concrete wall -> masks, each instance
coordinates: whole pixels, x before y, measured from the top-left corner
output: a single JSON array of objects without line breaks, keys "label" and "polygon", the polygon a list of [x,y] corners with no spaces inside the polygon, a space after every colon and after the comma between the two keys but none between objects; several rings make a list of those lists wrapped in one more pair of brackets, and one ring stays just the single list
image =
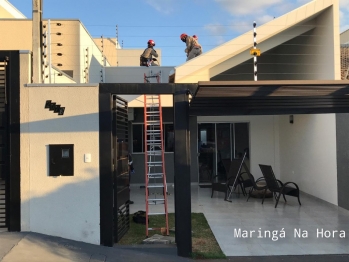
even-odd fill
[{"label": "concrete wall", "polygon": [[[26,230],[100,245],[99,178],[99,142],[98,85],[67,85],[30,85],[21,87],[21,208],[21,218],[22,230]],[[74,176],[64,177],[48,177],[48,171],[49,159],[47,146],[51,144],[74,144]],[[51,100],[65,107],[64,115],[60,116],[44,108],[46,100]],[[90,153],[93,160],[89,163],[84,163],[84,153]]]},{"label": "concrete wall", "polygon": [[1,37],[0,46],[0,50],[32,50],[32,21],[28,19],[0,19],[0,35],[5,37]]},{"label": "concrete wall", "polygon": [[[168,83],[170,73],[173,69],[173,67],[156,67],[158,66],[150,67],[143,67],[139,66],[135,67],[117,67],[104,67],[105,83],[144,83],[144,74],[147,76],[152,76],[157,74],[161,71],[160,78],[160,83]],[[129,101],[128,107],[144,107],[144,95],[121,95],[119,96]],[[161,95],[161,103],[163,107],[173,107],[173,95]],[[150,83],[157,83],[156,78],[149,78]]]},{"label": "concrete wall", "polygon": [[[110,65],[104,56],[104,55],[98,47],[85,27],[80,23],[79,42],[80,51],[79,49],[80,66],[80,82],[83,83],[83,82],[96,83],[105,82],[105,78],[103,74],[103,66],[108,66]],[[88,81],[86,81],[84,71],[88,66]],[[88,61],[86,66],[86,48],[88,48]]]},{"label": "concrete wall", "polygon": [[340,34],[340,44],[349,44],[349,29]]},{"label": "concrete wall", "polygon": [[326,114],[322,115],[294,115],[294,124],[289,124],[289,116],[280,116],[280,175],[283,182],[291,181],[297,183],[302,191],[336,205],[338,204],[337,195],[337,167],[336,160],[337,156],[336,143],[336,118],[334,114]]},{"label": "concrete wall", "polygon": [[95,43],[100,50],[103,50],[103,54],[106,58],[108,62],[111,66],[117,66],[116,52],[116,48],[119,48],[120,48],[118,44],[118,47],[117,46],[117,39],[115,38],[93,38],[94,43]]},{"label": "concrete wall", "polygon": [[[261,164],[271,164],[278,175],[280,169],[279,150],[279,141],[278,116],[216,116],[214,117],[197,117],[197,123],[223,123],[246,122],[250,123],[250,170],[256,179],[257,178],[263,176],[258,165]],[[191,167],[197,164],[197,159],[192,158]],[[196,144],[195,149],[199,148]],[[198,180],[198,173],[197,178]]]},{"label": "concrete wall", "polygon": [[[140,64],[140,56],[144,51],[145,48],[146,48],[146,44],[144,48],[138,49],[118,49],[116,50],[116,54],[117,66],[139,66]],[[162,53],[161,49],[154,48],[159,56],[155,59],[157,59],[159,63],[159,65],[161,65],[161,61]]]},{"label": "concrete wall", "polygon": [[[52,66],[62,71],[73,71],[73,80],[77,83],[97,83],[102,82],[103,78],[102,66],[106,66],[110,65],[107,61],[103,61],[101,52],[86,29],[79,20],[69,20],[61,19],[59,20],[50,20],[51,52],[51,62]],[[32,50],[32,21],[27,19],[0,19],[0,35],[7,35],[0,40],[0,50]],[[59,71],[51,70],[51,83],[71,82],[71,80],[59,75]],[[44,20],[43,23],[44,26],[43,33],[48,32],[48,20]],[[49,83],[49,71],[46,67],[45,72],[46,77],[44,79],[45,83]],[[47,53],[46,63],[48,64],[49,60],[49,51],[47,47],[46,51]],[[46,44],[49,41],[47,37]]]}]

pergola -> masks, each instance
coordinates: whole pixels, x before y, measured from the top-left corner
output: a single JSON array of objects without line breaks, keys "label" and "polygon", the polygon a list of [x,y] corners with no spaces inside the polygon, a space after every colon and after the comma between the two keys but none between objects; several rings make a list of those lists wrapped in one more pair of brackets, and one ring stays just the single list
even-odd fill
[{"label": "pergola", "polygon": [[349,81],[332,81],[319,80],[315,81],[218,81],[200,82],[196,84],[116,84],[102,83],[99,88],[100,140],[100,190],[101,244],[113,246],[113,234],[111,228],[113,228],[113,179],[111,167],[111,127],[112,123],[111,100],[111,95],[172,94],[173,98],[175,145],[174,155],[175,191],[175,216],[176,240],[179,256],[189,257],[192,249],[191,234],[191,204],[190,171],[190,136],[189,126],[190,116],[249,115],[321,114],[326,113],[349,113]]}]

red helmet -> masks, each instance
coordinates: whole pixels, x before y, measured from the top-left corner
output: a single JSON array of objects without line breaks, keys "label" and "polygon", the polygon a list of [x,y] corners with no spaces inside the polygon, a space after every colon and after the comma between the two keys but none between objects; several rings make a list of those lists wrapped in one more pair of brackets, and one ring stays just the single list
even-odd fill
[{"label": "red helmet", "polygon": [[150,39],[151,40],[148,40],[147,44],[150,46],[155,46],[155,42],[154,41]]},{"label": "red helmet", "polygon": [[193,39],[194,37],[197,41],[198,40],[198,36],[197,35],[193,35]]},{"label": "red helmet", "polygon": [[183,33],[180,35],[180,39],[183,40],[183,38],[187,37],[187,34]]}]

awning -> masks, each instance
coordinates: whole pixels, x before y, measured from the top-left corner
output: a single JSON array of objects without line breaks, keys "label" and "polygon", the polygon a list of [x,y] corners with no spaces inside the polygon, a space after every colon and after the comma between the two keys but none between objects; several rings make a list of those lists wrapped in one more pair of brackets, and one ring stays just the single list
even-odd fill
[{"label": "awning", "polygon": [[203,116],[240,115],[271,115],[294,114],[344,113],[349,113],[349,81],[337,80],[325,81],[327,80],[294,80],[290,81],[217,81],[199,82],[197,90],[190,102],[190,115]]}]

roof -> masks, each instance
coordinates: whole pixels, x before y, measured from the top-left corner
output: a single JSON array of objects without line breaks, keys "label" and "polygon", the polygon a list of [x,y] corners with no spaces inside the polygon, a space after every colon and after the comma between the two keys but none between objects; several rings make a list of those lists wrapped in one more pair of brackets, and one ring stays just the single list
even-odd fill
[{"label": "roof", "polygon": [[199,82],[197,90],[190,103],[190,114],[198,116],[237,115],[272,115],[295,114],[334,113],[349,113],[349,81],[331,80],[333,81],[221,81]]},{"label": "roof", "polygon": [[[339,5],[338,0],[314,0],[286,14],[256,28],[258,48],[260,48],[262,53],[261,58],[269,51],[297,37],[306,34],[312,30],[318,30],[311,35],[306,41],[299,40],[297,50],[304,52],[316,51],[317,57],[330,51],[331,57],[319,58],[332,63],[332,72],[321,79],[340,79],[339,42]],[[199,81],[209,81],[214,77],[251,59],[252,57],[249,52],[253,45],[253,30],[251,30],[187,62],[175,68],[175,83],[195,83]],[[327,49],[322,49],[318,46],[310,49],[304,45],[305,42],[312,43],[315,47],[318,42],[322,33],[326,43]],[[287,79],[304,79],[306,76],[299,74]],[[271,73],[267,78],[271,80],[276,80],[278,76]],[[312,76],[312,79],[319,79],[325,75],[321,74],[316,76]],[[253,80],[253,76],[251,73],[248,80]],[[268,62],[275,64],[276,59]],[[225,79],[228,80],[237,80],[235,79]],[[253,28],[251,20],[251,29]],[[290,76],[282,76],[285,78]]]}]

